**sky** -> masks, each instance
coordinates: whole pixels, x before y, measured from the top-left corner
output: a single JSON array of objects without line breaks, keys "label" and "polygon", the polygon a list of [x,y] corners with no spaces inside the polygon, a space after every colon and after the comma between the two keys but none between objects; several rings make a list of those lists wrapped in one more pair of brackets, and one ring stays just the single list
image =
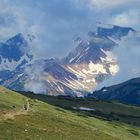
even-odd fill
[{"label": "sky", "polygon": [[113,24],[123,26],[130,26],[137,30],[140,30],[140,25],[139,27],[140,19],[140,10],[139,6],[140,4],[140,0],[0,0],[0,40],[5,40],[13,36],[18,33],[28,34],[27,33],[35,35],[36,37],[35,43],[33,44],[32,48],[36,56],[49,58],[52,57],[62,57],[66,55],[74,46],[73,40],[75,36],[80,36],[84,38],[89,31],[95,30],[97,22],[101,22],[107,24]]}]

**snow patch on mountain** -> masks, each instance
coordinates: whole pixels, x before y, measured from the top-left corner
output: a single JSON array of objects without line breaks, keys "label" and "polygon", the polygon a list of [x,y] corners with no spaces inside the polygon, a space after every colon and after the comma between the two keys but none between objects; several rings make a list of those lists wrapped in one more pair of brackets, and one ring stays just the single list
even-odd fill
[{"label": "snow patch on mountain", "polygon": [[21,67],[25,67],[26,66],[21,64],[23,64],[27,63],[31,60],[30,59],[27,55],[23,55],[23,57],[22,55],[19,61],[16,61],[12,59],[10,62],[10,60],[6,58],[2,58],[2,56],[0,56],[1,63],[0,64],[0,71],[6,70],[13,71],[20,65],[22,65]]}]

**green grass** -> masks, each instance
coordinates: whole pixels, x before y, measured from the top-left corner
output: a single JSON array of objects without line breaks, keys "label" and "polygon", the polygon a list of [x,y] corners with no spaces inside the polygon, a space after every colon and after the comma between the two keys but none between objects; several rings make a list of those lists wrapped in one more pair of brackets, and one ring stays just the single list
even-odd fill
[{"label": "green grass", "polygon": [[123,104],[115,102],[106,102],[101,100],[97,100],[92,98],[80,98],[64,97],[59,97],[51,96],[41,95],[29,93],[20,93],[22,94],[33,99],[38,99],[48,103],[52,105],[54,105],[68,108],[71,107],[86,107],[93,108],[97,110],[101,111],[105,113],[109,113],[114,112],[120,114],[126,115],[130,115],[138,117],[140,117],[140,107],[128,105]]},{"label": "green grass", "polygon": [[[124,123],[140,126],[140,107],[136,106],[132,106],[119,103],[115,102],[108,102],[100,100],[97,100],[93,98],[81,98],[63,97],[58,97],[42,95],[39,95],[31,93],[20,93],[22,94],[33,99],[38,99],[44,102],[48,103],[52,105],[58,106],[69,110],[78,112],[79,115],[86,115],[109,120],[117,120],[121,122],[126,122]],[[92,108],[96,110],[94,111],[82,112],[79,110],[74,110],[73,107],[80,108],[78,107],[83,107]]]},{"label": "green grass", "polygon": [[[35,100],[31,99],[29,100],[30,104],[30,109],[28,113],[29,114],[16,116],[14,119],[10,119],[5,121],[0,121],[0,140],[139,140],[140,138],[140,128],[122,123],[113,121],[106,121],[102,120],[92,117],[78,115],[77,113],[73,113],[70,111],[54,106],[48,104],[34,99]],[[22,107],[26,99],[25,97],[19,94],[14,92],[10,92],[9,90],[3,89],[4,90],[0,90],[0,100],[3,103],[0,102],[0,109],[5,110],[12,110],[11,106],[15,105],[19,107],[19,108]],[[8,94],[5,92],[9,92]]]},{"label": "green grass", "polygon": [[25,102],[26,99],[27,98],[15,92],[9,90],[3,87],[0,87],[0,115],[2,115],[2,114],[11,110],[13,110],[14,105],[16,108],[17,109],[21,109],[23,106]]}]

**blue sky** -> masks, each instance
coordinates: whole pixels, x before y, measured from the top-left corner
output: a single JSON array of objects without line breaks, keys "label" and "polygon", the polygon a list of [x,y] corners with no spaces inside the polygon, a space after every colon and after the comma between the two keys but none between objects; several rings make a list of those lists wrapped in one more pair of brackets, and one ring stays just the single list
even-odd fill
[{"label": "blue sky", "polygon": [[98,22],[121,25],[122,26],[130,26],[136,29],[136,30],[140,30],[139,23],[140,25],[140,10],[139,6],[140,4],[140,0],[1,0],[0,5],[0,40],[6,39],[20,32],[26,34],[28,33],[33,34],[37,37],[35,44],[32,46],[34,51],[38,56],[51,57],[61,57],[65,55],[70,50],[74,47],[73,41],[73,37],[79,35],[84,38],[87,32],[95,29],[97,21]]}]

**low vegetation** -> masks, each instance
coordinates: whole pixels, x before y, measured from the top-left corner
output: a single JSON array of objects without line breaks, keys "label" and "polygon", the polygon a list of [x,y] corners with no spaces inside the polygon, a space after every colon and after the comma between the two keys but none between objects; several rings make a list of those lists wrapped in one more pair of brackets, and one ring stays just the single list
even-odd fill
[{"label": "low vegetation", "polygon": [[[136,106],[127,105],[116,102],[108,102],[91,98],[76,98],[60,96],[56,97],[52,96],[41,95],[30,93],[22,92],[22,94],[33,99],[38,99],[44,102],[69,110],[76,113],[92,117],[100,118],[101,119],[111,121],[113,120],[122,122],[136,126],[140,126],[140,107]],[[92,109],[91,110],[84,111],[86,110],[80,110],[80,106],[81,107]]]},{"label": "low vegetation", "polygon": [[29,108],[26,114],[18,114],[13,117],[6,120],[0,120],[0,140],[140,140],[140,127],[135,126],[126,124],[118,121],[108,121],[90,116],[82,113],[83,112],[73,112],[69,110],[58,107],[59,106],[50,105],[37,99],[31,99],[22,95],[12,91],[2,88],[0,88],[0,113],[1,111],[0,118],[3,113],[7,113],[13,110],[18,111],[16,110],[22,109],[24,110],[23,106],[24,106],[28,98]]}]

